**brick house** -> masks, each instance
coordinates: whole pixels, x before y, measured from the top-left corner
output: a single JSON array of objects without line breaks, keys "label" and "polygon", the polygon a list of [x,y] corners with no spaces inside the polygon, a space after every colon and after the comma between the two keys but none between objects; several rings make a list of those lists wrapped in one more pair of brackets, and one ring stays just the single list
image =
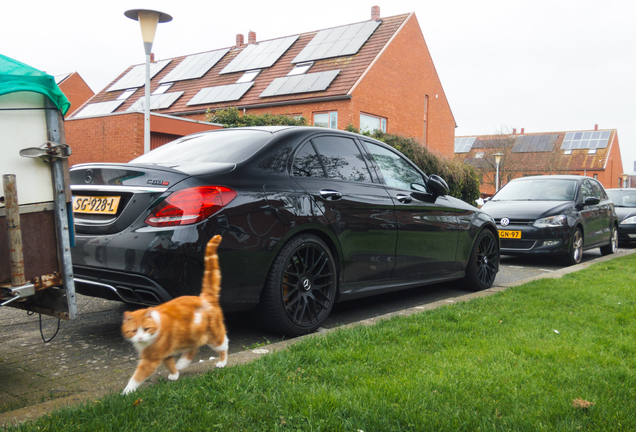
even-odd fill
[{"label": "brick house", "polygon": [[77,72],[71,73],[54,77],[57,85],[67,98],[72,105],[66,114],[66,117],[69,117],[83,105],[87,101],[93,97],[94,93],[84,80]]},{"label": "brick house", "polygon": [[[247,45],[242,35],[237,35],[236,44],[228,48],[163,60],[153,60],[151,67],[151,113],[203,123],[207,112],[236,106],[242,113],[257,114],[269,113],[305,117],[309,124],[340,129],[351,125],[362,130],[376,129],[413,138],[436,154],[452,157],[455,121],[415,14],[411,13],[380,19],[379,6],[372,7],[371,20],[287,37],[257,42],[255,32],[249,32]],[[136,135],[127,144],[106,142],[107,137],[88,139],[74,129],[91,129],[80,125],[90,119],[102,118],[104,122],[116,115],[143,111],[145,64],[130,67],[86,104],[66,124],[67,138],[77,156],[71,163],[93,160],[104,155],[94,153],[90,148],[99,146],[123,162],[143,151],[143,144]],[[126,152],[119,152],[118,146],[126,146]],[[186,135],[172,130],[173,135]]]},{"label": "brick house", "polygon": [[591,130],[556,132],[526,133],[523,128],[518,135],[515,129],[512,134],[487,135],[455,138],[455,157],[473,166],[481,176],[481,196],[492,196],[495,191],[496,165],[494,154],[502,154],[499,165],[500,171],[500,187],[515,178],[533,175],[568,174],[589,176],[598,179],[605,188],[622,187],[624,181],[617,129],[598,129],[597,125]]}]

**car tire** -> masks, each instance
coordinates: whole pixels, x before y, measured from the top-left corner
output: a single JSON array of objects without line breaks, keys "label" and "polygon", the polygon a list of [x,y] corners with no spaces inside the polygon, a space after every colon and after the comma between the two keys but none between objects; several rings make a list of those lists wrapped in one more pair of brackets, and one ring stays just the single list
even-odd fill
[{"label": "car tire", "polygon": [[301,234],[284,245],[277,255],[270,269],[256,312],[261,325],[276,333],[292,336],[307,334],[316,331],[327,318],[335,302],[337,287],[337,271],[334,259],[327,245],[315,235]]},{"label": "car tire", "polygon": [[600,248],[601,254],[604,256],[608,255],[613,254],[617,251],[618,247],[618,232],[616,226],[613,226],[612,228],[610,240],[609,244]]},{"label": "car tire", "polygon": [[486,289],[492,286],[499,268],[499,260],[500,256],[498,242],[496,236],[488,229],[484,229],[479,234],[473,246],[466,269],[464,281],[464,286],[468,289],[476,291]]},{"label": "car tire", "polygon": [[583,234],[580,228],[575,228],[573,233],[569,252],[564,258],[564,263],[567,265],[572,265],[579,264],[581,261],[583,253]]}]

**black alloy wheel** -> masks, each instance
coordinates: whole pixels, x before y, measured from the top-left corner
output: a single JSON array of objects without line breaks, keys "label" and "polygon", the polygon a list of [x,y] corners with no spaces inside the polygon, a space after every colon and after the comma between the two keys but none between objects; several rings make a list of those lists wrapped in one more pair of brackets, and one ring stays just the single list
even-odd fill
[{"label": "black alloy wheel", "polygon": [[335,302],[337,282],[337,275],[335,263],[329,249],[323,241],[312,235],[304,234],[290,240],[280,251],[273,264],[261,297],[261,301],[257,310],[265,325],[276,332],[294,336],[310,333],[318,329],[328,316]]},{"label": "black alloy wheel", "polygon": [[488,229],[484,229],[479,234],[474,244],[466,269],[466,275],[464,279],[464,285],[468,288],[474,290],[482,290],[491,287],[496,277],[499,267],[500,252],[497,239],[493,233]]}]

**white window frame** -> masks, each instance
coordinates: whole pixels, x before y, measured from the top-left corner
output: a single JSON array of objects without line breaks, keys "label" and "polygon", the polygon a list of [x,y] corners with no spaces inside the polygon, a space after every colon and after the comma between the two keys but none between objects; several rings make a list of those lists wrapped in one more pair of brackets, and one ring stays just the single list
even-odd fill
[{"label": "white window frame", "polygon": [[313,66],[314,62],[302,62],[304,63],[299,63],[295,65],[295,66],[287,75],[287,76],[291,76],[304,74]]},{"label": "white window frame", "polygon": [[[368,114],[361,112],[360,115],[360,131],[361,133],[366,131],[371,132],[378,130],[386,134],[387,126],[387,118],[379,116]],[[372,119],[377,120],[378,127],[373,129],[369,129],[369,127],[363,126],[363,118]],[[369,123],[367,120],[365,123]]]},{"label": "white window frame", "polygon": [[158,87],[152,92],[152,95],[156,95],[163,94],[169,89],[172,87],[173,83],[166,83],[162,84]]},{"label": "white window frame", "polygon": [[135,89],[128,89],[126,90],[115,99],[117,100],[127,100],[130,96],[136,92],[137,88],[133,88]]},{"label": "white window frame", "polygon": [[[337,116],[337,111],[332,111],[328,112],[317,112],[313,114],[313,125],[315,126],[324,127],[332,129],[337,129],[337,125],[338,121]],[[323,121],[321,122],[322,126],[316,123],[316,116],[326,116],[326,122]]]},{"label": "white window frame", "polygon": [[249,70],[244,73],[237,81],[236,84],[243,83],[251,82],[260,74],[261,70],[262,69],[252,69],[254,70]]}]

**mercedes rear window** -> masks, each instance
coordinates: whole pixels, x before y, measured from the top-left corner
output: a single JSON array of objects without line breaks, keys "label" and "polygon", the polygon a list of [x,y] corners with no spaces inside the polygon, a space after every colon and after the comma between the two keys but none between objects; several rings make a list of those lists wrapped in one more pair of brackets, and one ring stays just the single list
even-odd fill
[{"label": "mercedes rear window", "polygon": [[239,163],[255,154],[272,139],[273,134],[267,131],[255,130],[238,130],[227,129],[206,133],[196,134],[183,137],[157,148],[131,161],[131,163],[150,164],[182,163],[190,162]]}]

